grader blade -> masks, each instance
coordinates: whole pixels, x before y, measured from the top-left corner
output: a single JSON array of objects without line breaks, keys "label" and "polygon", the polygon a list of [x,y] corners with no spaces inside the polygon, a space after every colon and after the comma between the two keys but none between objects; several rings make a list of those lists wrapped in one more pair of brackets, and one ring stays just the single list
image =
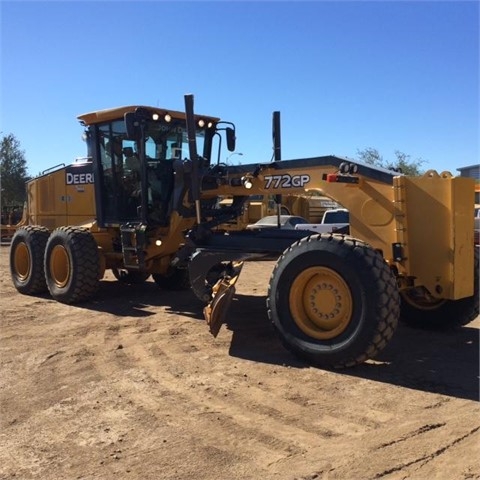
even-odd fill
[{"label": "grader blade", "polygon": [[232,300],[235,293],[235,284],[238,279],[243,266],[243,262],[235,262],[235,275],[231,277],[225,277],[219,280],[212,289],[213,298],[211,302],[204,307],[203,313],[210,331],[215,338],[217,336],[223,323],[225,322],[226,315]]},{"label": "grader blade", "polygon": [[226,314],[230,305],[235,292],[235,288],[234,285],[230,285],[226,286],[222,281],[219,291],[215,296],[214,300],[204,308],[204,315],[211,334],[216,338],[224,321],[225,323]]}]

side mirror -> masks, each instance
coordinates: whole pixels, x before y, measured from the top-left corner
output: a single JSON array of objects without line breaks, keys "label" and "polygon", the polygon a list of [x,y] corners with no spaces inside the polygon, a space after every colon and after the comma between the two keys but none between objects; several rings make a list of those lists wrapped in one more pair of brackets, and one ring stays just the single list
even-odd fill
[{"label": "side mirror", "polygon": [[224,130],[226,130],[227,149],[232,152],[235,151],[236,140],[235,131],[232,127],[228,127]]},{"label": "side mirror", "polygon": [[138,116],[133,112],[127,112],[124,116],[125,127],[128,140],[136,140],[140,138],[139,124],[136,117]]}]

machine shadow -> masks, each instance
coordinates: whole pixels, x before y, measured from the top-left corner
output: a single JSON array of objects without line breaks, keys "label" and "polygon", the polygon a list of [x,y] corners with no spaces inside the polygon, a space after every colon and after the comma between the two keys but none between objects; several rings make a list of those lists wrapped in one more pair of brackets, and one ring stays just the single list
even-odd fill
[{"label": "machine shadow", "polygon": [[480,390],[479,377],[479,330],[467,326],[453,330],[437,331],[416,329],[401,323],[390,343],[377,357],[375,362],[368,362],[354,369],[344,372],[350,375],[393,384],[413,389],[470,400],[479,401]]},{"label": "machine shadow", "polygon": [[[429,331],[410,328],[404,324],[400,324],[391,342],[374,360],[353,368],[336,371],[345,375],[401,386],[407,388],[472,400],[479,400],[479,329],[466,327],[453,331]],[[246,295],[236,293],[226,316],[225,323],[222,327],[232,332],[229,354],[235,357],[253,361],[296,368],[316,368],[298,359],[284,348],[268,318],[265,297]],[[128,316],[140,318],[158,314],[147,309],[151,307],[164,307],[167,312],[185,316],[198,321],[203,321],[203,305],[191,291],[173,292],[160,289],[153,281],[140,285],[128,285],[113,281],[102,281],[99,295],[93,300],[79,307],[104,312],[121,317]]]},{"label": "machine shadow", "polygon": [[[353,368],[334,371],[342,374],[417,390],[471,400],[479,401],[479,329],[466,327],[453,331],[429,331],[411,328],[401,323],[390,343],[374,360]],[[315,368],[298,360],[283,347],[267,316],[265,298],[237,295],[228,314],[227,326],[233,333],[230,351],[230,355],[251,360],[300,368]]]},{"label": "machine shadow", "polygon": [[158,314],[147,309],[150,307],[164,307],[167,311],[199,320],[203,320],[202,304],[190,290],[184,291],[171,291],[162,289],[151,281],[136,285],[131,285],[116,281],[101,281],[98,295],[88,302],[76,305],[77,307],[99,312],[108,313],[120,317],[135,317],[139,318],[157,315]]}]

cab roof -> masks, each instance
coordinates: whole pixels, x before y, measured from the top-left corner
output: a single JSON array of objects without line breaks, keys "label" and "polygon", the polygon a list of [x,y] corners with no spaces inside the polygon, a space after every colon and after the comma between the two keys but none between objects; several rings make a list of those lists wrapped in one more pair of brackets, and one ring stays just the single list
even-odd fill
[{"label": "cab roof", "polygon": [[[168,114],[173,118],[178,119],[185,119],[185,112],[164,109],[156,107],[137,105],[132,105],[130,106],[124,106],[87,113],[77,116],[77,118],[82,124],[89,125],[111,121],[117,119],[123,119],[125,113],[129,112],[133,112],[138,108],[144,108],[149,110],[153,113],[157,113],[162,117]],[[221,120],[219,118],[201,115],[195,115],[196,120],[203,119],[216,123]]]}]

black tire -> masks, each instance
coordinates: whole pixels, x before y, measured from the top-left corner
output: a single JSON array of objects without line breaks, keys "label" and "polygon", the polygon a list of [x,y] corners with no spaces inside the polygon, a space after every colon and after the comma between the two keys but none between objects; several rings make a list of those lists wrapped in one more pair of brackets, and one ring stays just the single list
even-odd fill
[{"label": "black tire", "polygon": [[474,246],[474,267],[473,271],[474,279],[474,295],[466,298],[454,301],[450,300],[437,300],[424,295],[422,289],[416,289],[404,290],[400,292],[401,298],[401,312],[400,317],[401,321],[413,327],[432,330],[449,329],[454,329],[467,324],[474,320],[479,314],[479,256],[480,246]]},{"label": "black tire", "polygon": [[343,235],[321,234],[303,238],[287,249],[279,259],[272,273],[267,300],[268,314],[285,347],[297,356],[315,365],[336,368],[351,367],[373,357],[385,347],[393,335],[398,323],[400,301],[395,277],[381,255],[364,242]]},{"label": "black tire", "polygon": [[53,231],[47,243],[45,255],[45,275],[48,288],[53,298],[60,302],[70,304],[90,300],[98,290],[100,273],[100,262],[97,244],[91,233],[86,228],[63,226]]},{"label": "black tire", "polygon": [[41,226],[25,226],[18,229],[12,239],[10,250],[10,269],[12,280],[16,289],[22,294],[31,295],[43,293],[47,291],[47,287],[44,270],[44,254],[49,235],[48,229]]},{"label": "black tire", "polygon": [[112,268],[112,272],[116,279],[121,282],[127,284],[133,285],[134,284],[141,284],[145,282],[149,278],[150,274],[145,272],[130,271],[125,269]]},{"label": "black tire", "polygon": [[152,278],[158,286],[164,289],[174,291],[186,290],[190,289],[190,284],[189,273],[187,268],[179,268],[171,267],[165,275],[156,273],[152,274]]}]

